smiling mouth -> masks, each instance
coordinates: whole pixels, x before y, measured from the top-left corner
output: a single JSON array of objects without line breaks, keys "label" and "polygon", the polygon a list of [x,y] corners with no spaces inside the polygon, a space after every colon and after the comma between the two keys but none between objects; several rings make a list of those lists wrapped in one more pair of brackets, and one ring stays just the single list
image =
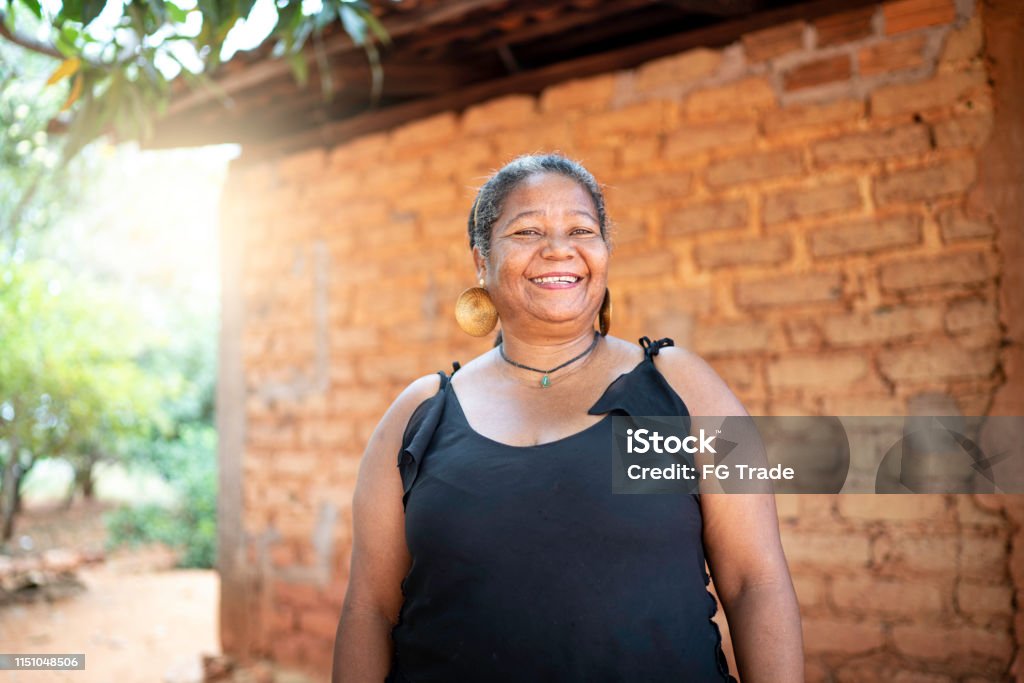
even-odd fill
[{"label": "smiling mouth", "polygon": [[584,279],[580,276],[561,275],[557,276],[550,276],[531,278],[530,281],[536,284],[574,284]]}]

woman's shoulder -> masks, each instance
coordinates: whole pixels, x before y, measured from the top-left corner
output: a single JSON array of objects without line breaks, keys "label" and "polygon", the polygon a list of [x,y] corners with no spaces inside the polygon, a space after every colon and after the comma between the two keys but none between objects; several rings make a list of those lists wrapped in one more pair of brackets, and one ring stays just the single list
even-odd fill
[{"label": "woman's shoulder", "polygon": [[387,433],[392,434],[392,438],[398,439],[406,430],[408,424],[418,409],[425,405],[433,398],[439,396],[441,392],[443,379],[440,373],[433,373],[419,377],[408,384],[392,402],[381,421],[381,425]]},{"label": "woman's shoulder", "polygon": [[653,362],[669,384],[682,398],[693,415],[745,415],[746,411],[739,400],[710,364],[698,354],[690,349],[673,343],[672,345],[661,345],[652,357]]}]

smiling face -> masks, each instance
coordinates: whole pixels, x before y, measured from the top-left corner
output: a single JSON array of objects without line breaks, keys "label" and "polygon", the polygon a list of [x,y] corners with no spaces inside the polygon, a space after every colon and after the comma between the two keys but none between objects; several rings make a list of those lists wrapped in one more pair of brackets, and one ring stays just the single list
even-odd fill
[{"label": "smiling face", "polygon": [[606,288],[609,249],[600,227],[594,202],[588,191],[573,179],[554,173],[541,173],[528,176],[508,194],[492,232],[490,252],[486,259],[474,248],[474,260],[501,318],[504,327],[516,326],[523,331],[549,329],[551,324],[559,324],[569,332],[575,323],[582,327],[593,325]]}]

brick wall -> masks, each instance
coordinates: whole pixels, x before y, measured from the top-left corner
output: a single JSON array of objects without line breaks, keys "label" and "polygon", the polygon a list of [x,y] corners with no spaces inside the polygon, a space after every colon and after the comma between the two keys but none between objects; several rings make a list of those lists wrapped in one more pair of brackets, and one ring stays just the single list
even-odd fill
[{"label": "brick wall", "polygon": [[[983,57],[983,10],[968,0],[902,0],[805,23],[793,22],[746,36],[723,50],[696,49],[623,71],[552,86],[538,96],[508,96],[324,149],[233,168],[225,201],[224,247],[238,274],[225,306],[235,312],[221,339],[240,352],[243,404],[229,407],[244,429],[234,459],[241,502],[235,574],[223,631],[226,649],[327,670],[348,572],[352,491],[363,444],[388,404],[411,379],[478,355],[490,344],[461,334],[450,313],[457,294],[474,281],[464,228],[473,193],[490,171],[518,153],[556,150],[580,159],[607,185],[615,242],[611,281],[617,337],[670,336],[707,358],[754,414],[903,415],[915,401],[947,396],[963,414],[985,414],[1005,377],[1000,361],[999,277],[1003,271],[993,223],[970,199],[993,123],[993,91]],[[804,616],[809,681],[996,681],[1019,649],[1023,622],[1014,627],[1015,591],[1024,585],[1020,505],[1000,496],[779,496],[781,526]]]}]

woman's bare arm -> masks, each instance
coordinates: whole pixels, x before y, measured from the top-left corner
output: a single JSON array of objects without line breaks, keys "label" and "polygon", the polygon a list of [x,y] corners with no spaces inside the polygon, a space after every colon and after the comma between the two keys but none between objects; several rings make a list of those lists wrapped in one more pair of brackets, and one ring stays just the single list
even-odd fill
[{"label": "woman's bare arm", "polygon": [[[704,545],[711,575],[728,620],[740,678],[745,683],[773,682],[800,683],[804,680],[803,644],[799,608],[780,539],[774,496],[769,493],[701,494]],[[692,415],[713,417],[749,415],[741,403],[711,367],[696,355],[684,349],[669,347],[661,350],[659,365],[666,378],[685,401]]]},{"label": "woman's bare arm", "polygon": [[431,375],[415,380],[392,404],[372,434],[361,461],[353,501],[353,543],[349,581],[335,642],[332,683],[360,683],[364,681],[382,682],[389,672],[392,650],[390,632],[397,620],[402,603],[401,584],[411,564],[404,532],[403,488],[397,464],[403,433],[415,408],[439,390],[439,376]]}]

